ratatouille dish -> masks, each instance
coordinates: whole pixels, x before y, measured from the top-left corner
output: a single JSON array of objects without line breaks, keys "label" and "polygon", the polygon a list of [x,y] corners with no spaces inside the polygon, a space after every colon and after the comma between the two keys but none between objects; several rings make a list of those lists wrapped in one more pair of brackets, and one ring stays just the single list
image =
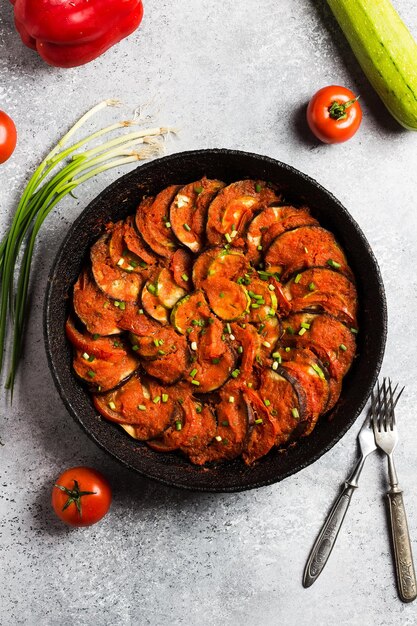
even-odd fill
[{"label": "ratatouille dish", "polygon": [[191,184],[169,186],[153,197],[143,197],[135,214],[109,225],[90,251],[90,257],[73,288],[72,311],[66,323],[66,334],[73,347],[73,366],[76,376],[87,384],[100,416],[121,426],[132,437],[161,452],[180,451],[193,463],[200,465],[242,457],[248,466],[278,447],[293,445],[312,432],[319,418],[336,405],[343,380],[356,354],[357,295],[353,276],[344,253],[332,234],[320,225],[307,207],[288,204],[278,186],[258,180],[242,180],[228,184],[205,177]]}]

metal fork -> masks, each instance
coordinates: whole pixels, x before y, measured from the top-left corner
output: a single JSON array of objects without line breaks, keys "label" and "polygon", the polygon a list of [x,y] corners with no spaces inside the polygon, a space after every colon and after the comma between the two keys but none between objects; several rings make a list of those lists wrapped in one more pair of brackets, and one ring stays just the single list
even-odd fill
[{"label": "metal fork", "polygon": [[399,596],[403,602],[410,602],[417,598],[417,587],[407,520],[404,505],[402,491],[399,486],[393,458],[393,453],[398,441],[398,432],[395,417],[394,408],[405,387],[398,392],[398,383],[393,390],[391,380],[384,379],[382,385],[377,384],[377,392],[372,391],[371,414],[372,423],[376,443],[379,448],[386,453],[388,460],[388,471],[390,488],[387,493],[389,505],[390,523]]},{"label": "metal fork", "polygon": [[303,583],[303,587],[310,587],[318,577],[324,568],[333,548],[347,511],[354,491],[358,486],[358,481],[366,459],[368,455],[376,449],[376,445],[371,425],[371,414],[369,412],[358,435],[359,446],[361,452],[361,456],[354,469],[351,475],[344,484],[343,490],[338,497],[329,513],[321,530],[314,544],[304,570]]}]

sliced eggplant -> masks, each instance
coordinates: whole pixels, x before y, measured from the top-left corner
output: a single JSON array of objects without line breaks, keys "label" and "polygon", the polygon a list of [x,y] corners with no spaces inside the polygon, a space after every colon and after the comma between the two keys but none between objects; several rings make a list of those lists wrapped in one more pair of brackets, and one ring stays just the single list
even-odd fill
[{"label": "sliced eggplant", "polygon": [[275,442],[278,447],[285,444],[292,438],[304,431],[308,422],[307,403],[306,394],[302,386],[296,378],[288,371],[282,368],[278,368],[276,372],[271,369],[263,371],[259,395],[277,425],[277,432]]},{"label": "sliced eggplant", "polygon": [[252,218],[255,211],[279,200],[274,190],[263,181],[245,180],[233,183],[222,189],[217,195],[209,206],[206,230],[209,243],[213,245],[221,245],[226,241],[235,247],[243,247],[245,242],[242,236],[248,223]]},{"label": "sliced eggplant", "polygon": [[210,180],[204,177],[202,179],[181,188],[176,195],[170,207],[169,213],[172,230],[179,241],[194,253],[198,253],[202,249],[205,239],[205,230],[208,206],[216,195],[226,184],[218,180]]},{"label": "sliced eggplant", "polygon": [[271,415],[264,403],[256,392],[248,388],[244,393],[244,397],[247,405],[249,429],[242,454],[243,460],[247,465],[251,465],[256,461],[263,457],[275,446],[279,429],[279,423],[275,416]]},{"label": "sliced eggplant", "polygon": [[94,361],[94,358],[106,359],[117,358],[127,354],[127,349],[123,341],[118,338],[112,337],[104,337],[92,334],[88,332],[80,332],[76,327],[72,318],[68,318],[65,327],[67,337],[70,342],[75,348],[83,353],[87,360]]},{"label": "sliced eggplant", "polygon": [[138,232],[135,226],[135,221],[133,216],[129,216],[125,219],[123,236],[126,247],[130,252],[141,260],[140,266],[142,267],[144,262],[149,266],[154,266],[158,261],[158,257],[148,249],[142,237]]},{"label": "sliced eggplant", "polygon": [[169,208],[180,186],[176,185],[171,185],[163,190],[153,199],[152,203],[147,199],[142,202],[137,209],[136,218],[136,225],[139,232],[152,251],[158,255],[170,259],[179,245],[170,226],[169,217]]},{"label": "sliced eggplant", "polygon": [[125,222],[119,221],[113,228],[109,241],[109,254],[112,261],[113,265],[128,272],[141,273],[148,265],[136,255],[129,251],[125,242],[124,236]]},{"label": "sliced eggplant", "polygon": [[184,297],[173,307],[170,318],[171,323],[179,333],[184,334],[191,328],[194,326],[205,326],[210,316],[210,310],[206,300],[202,291],[198,290],[192,294]]},{"label": "sliced eggplant", "polygon": [[289,372],[300,384],[303,388],[306,395],[307,425],[305,430],[303,436],[309,435],[314,428],[320,415],[325,411],[328,404],[330,391],[326,369],[321,361],[308,349],[291,349],[289,353],[281,349],[282,368]]},{"label": "sliced eggplant", "polygon": [[320,266],[335,269],[349,277],[352,275],[347,263],[344,253],[336,241],[332,233],[319,226],[304,226],[282,233],[272,242],[265,256],[268,271],[280,274],[282,280],[286,280],[290,275],[308,268]]},{"label": "sliced eggplant", "polygon": [[108,335],[120,334],[121,330],[119,324],[123,314],[123,310],[114,306],[114,301],[110,299],[100,290],[92,279],[88,270],[84,269],[81,273],[74,287],[73,294],[73,305],[75,313],[91,334]]},{"label": "sliced eggplant", "polygon": [[204,334],[200,334],[194,354],[196,358],[192,362],[185,378],[193,388],[194,393],[207,393],[220,388],[228,380],[235,369],[236,359],[236,354],[227,341],[223,337],[223,331],[221,323],[218,322],[211,325]]},{"label": "sliced eggplant", "polygon": [[141,359],[150,360],[154,360],[159,359],[163,356],[168,355],[174,355],[178,348],[178,341],[183,341],[181,339],[172,327],[159,327],[152,334],[146,335],[138,335],[131,333],[130,338],[133,350]]},{"label": "sliced eggplant", "polygon": [[113,389],[122,384],[139,368],[139,360],[132,354],[123,353],[108,359],[94,358],[92,361],[83,351],[76,349],[74,354],[73,363],[73,367],[78,377],[88,384],[89,388],[93,391],[98,392],[105,392]]},{"label": "sliced eggplant", "polygon": [[162,329],[162,324],[147,315],[141,305],[131,304],[133,303],[127,303],[123,312],[123,315],[119,323],[122,329],[141,336],[148,336],[157,332]]},{"label": "sliced eggplant", "polygon": [[101,291],[108,296],[118,302],[135,302],[138,298],[140,289],[143,283],[141,275],[125,271],[118,267],[113,265],[109,252],[109,240],[111,235],[106,233],[92,246],[90,256],[91,256],[92,270],[95,282]]},{"label": "sliced eggplant", "polygon": [[177,302],[186,295],[186,291],[177,285],[171,272],[168,269],[164,268],[159,273],[155,282],[156,290],[156,295],[163,306],[168,309],[172,309]]},{"label": "sliced eggplant", "polygon": [[156,295],[157,288],[155,282],[147,281],[144,286],[141,295],[141,300],[142,306],[146,313],[161,324],[167,324],[169,320],[169,312],[167,308],[161,304],[160,298]]},{"label": "sliced eggplant", "polygon": [[313,268],[299,273],[286,283],[283,288],[283,292],[293,311],[299,311],[305,309],[324,311],[345,322],[356,330],[357,302],[357,293],[354,284],[342,274],[326,268]]},{"label": "sliced eggplant", "polygon": [[209,277],[202,285],[208,299],[212,311],[221,319],[228,321],[234,321],[244,316],[249,309],[250,303],[250,299],[247,291],[244,285],[225,279],[214,277]]},{"label": "sliced eggplant", "polygon": [[265,320],[264,322],[256,324],[256,327],[259,339],[258,344],[258,348],[256,354],[256,362],[260,365],[264,365],[267,360],[276,349],[277,342],[281,335],[281,324],[280,319],[275,316]]},{"label": "sliced eggplant", "polygon": [[165,393],[165,389],[152,381],[135,375],[119,389],[106,395],[97,395],[93,396],[94,405],[104,418],[124,426],[128,425],[134,428],[133,437],[139,440],[146,440],[160,436],[173,422],[177,413],[176,401],[170,397],[170,393]]}]

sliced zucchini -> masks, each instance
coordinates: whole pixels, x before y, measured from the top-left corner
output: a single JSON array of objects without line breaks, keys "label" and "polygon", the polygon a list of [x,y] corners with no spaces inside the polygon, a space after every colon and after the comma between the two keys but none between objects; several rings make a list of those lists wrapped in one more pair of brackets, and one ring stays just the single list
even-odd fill
[{"label": "sliced zucchini", "polygon": [[162,305],[160,300],[156,293],[156,287],[154,283],[150,281],[147,281],[144,286],[141,295],[141,300],[143,308],[149,316],[162,324],[168,323],[169,317],[169,312],[167,308]]},{"label": "sliced zucchini", "polygon": [[221,250],[217,255],[210,263],[207,270],[207,277],[212,278],[220,278],[232,280],[235,280],[241,277],[248,272],[250,265],[244,254],[237,250]]},{"label": "sliced zucchini", "polygon": [[172,310],[170,318],[171,323],[178,332],[182,334],[186,333],[188,329],[194,326],[204,326],[210,316],[210,310],[206,300],[202,291],[198,290],[191,295],[187,295],[177,302]]},{"label": "sliced zucchini", "polygon": [[204,242],[205,229],[208,206],[219,190],[225,186],[221,181],[215,180],[211,180],[204,178],[181,188],[175,197],[170,207],[170,221],[173,232],[179,241],[193,252],[196,253],[200,251]]},{"label": "sliced zucchini", "polygon": [[194,263],[192,274],[192,278],[194,286],[198,289],[201,289],[201,285],[208,275],[208,271],[209,267],[213,260],[215,260],[220,253],[224,252],[224,249],[220,247],[211,248],[201,253],[197,258]]},{"label": "sliced zucchini", "polygon": [[163,268],[159,273],[155,283],[156,289],[156,294],[162,305],[171,310],[175,304],[186,294],[186,291],[177,285],[169,269]]},{"label": "sliced zucchini", "polygon": [[228,321],[233,321],[238,319],[248,312],[250,304],[250,299],[247,291],[244,285],[239,284],[230,280],[214,277],[210,277],[203,283],[203,287],[207,296],[212,311],[221,319]]}]

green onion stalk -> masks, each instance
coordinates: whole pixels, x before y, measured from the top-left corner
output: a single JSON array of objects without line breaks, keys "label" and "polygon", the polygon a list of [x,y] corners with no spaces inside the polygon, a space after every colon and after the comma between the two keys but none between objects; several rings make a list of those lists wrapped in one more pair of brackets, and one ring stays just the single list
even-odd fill
[{"label": "green onion stalk", "polygon": [[[121,128],[132,127],[139,122],[134,120],[118,122],[87,135],[81,140],[66,147],[75,133],[94,115],[107,107],[112,107],[121,104],[116,100],[107,100],[98,104],[81,117],[75,125],[62,137],[37,168],[27,184],[20,199],[10,227],[0,243],[0,374],[3,370],[6,345],[11,341],[10,365],[5,387],[13,393],[13,388],[21,354],[28,311],[27,305],[32,259],[39,231],[45,219],[55,206],[65,197],[86,181],[112,168],[119,167],[160,154],[162,152],[161,137],[170,132],[175,132],[174,128],[162,127],[142,129],[120,135],[82,152],[77,152],[87,144]],[[20,265],[18,261],[21,250],[22,254]]]}]

